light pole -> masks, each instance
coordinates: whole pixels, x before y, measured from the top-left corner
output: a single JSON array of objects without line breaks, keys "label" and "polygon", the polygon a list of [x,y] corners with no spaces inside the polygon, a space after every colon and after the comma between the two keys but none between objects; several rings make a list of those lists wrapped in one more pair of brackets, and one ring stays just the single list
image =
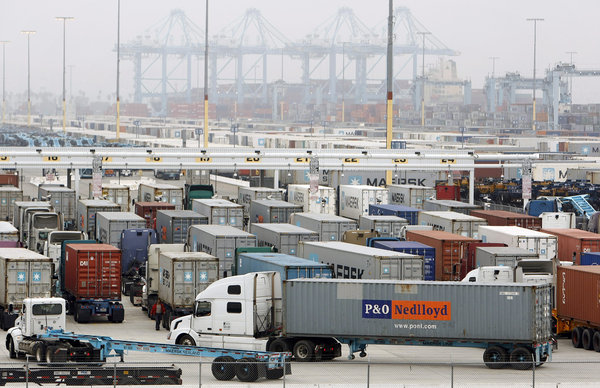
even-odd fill
[{"label": "light pole", "polygon": [[5,91],[5,48],[6,44],[11,43],[8,41],[0,41],[0,44],[2,44],[2,55],[3,53],[2,62],[3,62],[2,69],[2,122],[4,125],[5,121],[5,104],[6,106]]},{"label": "light pole", "polygon": [[66,130],[66,21],[75,19],[72,17],[63,16],[56,17],[57,22],[62,20],[63,24],[63,97],[62,101],[63,115],[63,132],[67,131]]},{"label": "light pole", "polygon": [[207,148],[209,136],[208,131],[208,16],[209,2],[210,1],[206,0],[205,30],[205,41],[204,64],[204,129],[203,133],[204,137],[204,147]]},{"label": "light pole", "polygon": [[27,124],[29,128],[31,125],[31,110],[30,87],[30,36],[36,33],[36,31],[30,30],[24,30],[20,32],[27,35],[27,95],[28,113]]},{"label": "light pole", "polygon": [[493,56],[494,57],[489,57],[490,60],[492,60],[492,79],[496,78],[495,77],[495,64],[497,59],[499,59],[499,57]]},{"label": "light pole", "polygon": [[116,139],[119,140],[120,138],[120,105],[119,88],[120,66],[120,0],[117,0],[118,5],[117,24],[117,67],[116,72],[117,70],[116,79]]},{"label": "light pole", "polygon": [[533,56],[533,103],[532,124],[532,128],[535,132],[536,128],[536,71],[536,57],[537,41],[536,43],[537,37],[537,22],[545,20],[542,18],[527,18],[526,21],[533,21],[534,27],[534,33]]},{"label": "light pole", "polygon": [[432,34],[429,32],[426,31],[422,32],[418,32],[416,33],[422,35],[422,41],[423,39],[422,46],[422,81],[421,116],[421,124],[423,128],[425,124],[425,103],[424,99],[425,91],[425,39],[426,35]]}]

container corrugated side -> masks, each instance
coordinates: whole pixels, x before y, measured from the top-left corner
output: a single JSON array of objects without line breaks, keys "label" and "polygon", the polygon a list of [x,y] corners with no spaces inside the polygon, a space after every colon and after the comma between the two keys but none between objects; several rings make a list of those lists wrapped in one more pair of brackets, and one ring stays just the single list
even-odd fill
[{"label": "container corrugated side", "polygon": [[238,256],[236,264],[236,273],[240,275],[252,272],[275,271],[279,272],[283,280],[287,279],[302,278],[333,278],[332,268],[328,265],[297,257],[279,253],[243,253]]},{"label": "container corrugated side", "polygon": [[584,322],[596,326],[600,326],[600,309],[598,309],[598,287],[600,283],[600,267],[596,266],[559,266],[557,274],[556,303],[558,316],[562,318],[573,319],[580,322]]},{"label": "container corrugated side", "polygon": [[558,240],[558,252],[557,256],[560,261],[571,261],[578,265],[581,263],[580,259],[582,253],[595,252],[600,252],[600,236],[599,234],[577,229],[542,229],[542,232],[544,232],[557,236]]},{"label": "container corrugated side", "polygon": [[472,216],[479,217],[485,219],[490,226],[517,226],[535,230],[540,230],[542,226],[542,220],[538,217],[534,217],[529,215],[512,212],[497,210],[472,210],[470,214]]},{"label": "container corrugated side", "polygon": [[65,267],[65,289],[72,295],[79,299],[91,299],[104,298],[112,300],[121,300],[121,251],[113,246],[106,244],[69,244],[66,246]]},{"label": "container corrugated side", "polygon": [[502,284],[485,285],[450,282],[408,282],[386,281],[350,281],[339,279],[298,279],[284,281],[284,331],[286,336],[315,336],[354,337],[424,339],[536,343],[547,342],[551,336],[551,314],[550,309],[551,289],[550,285]]}]

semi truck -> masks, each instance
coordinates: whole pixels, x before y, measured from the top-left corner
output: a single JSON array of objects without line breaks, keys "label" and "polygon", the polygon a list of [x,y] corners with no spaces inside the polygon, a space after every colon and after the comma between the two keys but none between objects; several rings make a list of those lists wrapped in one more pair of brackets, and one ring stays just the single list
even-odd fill
[{"label": "semi truck", "polygon": [[58,231],[62,230],[62,224],[61,217],[58,213],[52,212],[34,212],[32,213],[28,213],[28,219],[27,248],[33,251],[40,253],[44,253],[44,245],[47,240],[50,233],[54,231]]},{"label": "semi truck", "polygon": [[142,288],[142,294],[141,307],[143,311],[147,311],[148,317],[154,318],[151,314],[151,307],[154,305],[158,298],[159,272],[159,258],[161,252],[185,252],[185,244],[151,244],[148,248],[148,259],[146,264],[144,284]]},{"label": "semi truck", "polygon": [[141,300],[144,272],[145,265],[148,259],[148,249],[150,245],[158,243],[157,234],[154,229],[140,228],[142,229],[126,229],[121,232],[120,247],[121,245],[121,292],[125,295],[130,297],[130,301],[135,305],[141,304]]},{"label": "semi truck", "polygon": [[282,281],[279,272],[258,272],[221,279],[213,283],[196,297],[194,314],[173,320],[168,338],[173,343],[194,346],[235,347],[254,350],[291,351],[296,361],[328,360],[341,356],[341,344],[348,344],[350,359],[357,351],[364,358],[368,344],[476,347],[485,349],[482,359],[489,368],[513,367],[520,370],[532,367],[534,362],[539,366],[551,357],[551,285],[507,284],[485,284],[450,282],[332,279],[295,279]]},{"label": "semi truck", "polygon": [[[66,332],[65,300],[61,298],[26,298],[23,302],[23,312],[12,329],[7,333],[5,345],[11,359],[31,356],[38,362],[46,365],[41,369],[32,368],[27,376],[21,372],[25,369],[21,366],[9,371],[3,370],[0,380],[24,383],[28,381],[56,383],[57,376],[61,376],[61,381],[67,385],[87,385],[92,386],[106,384],[107,380],[116,385],[157,385],[166,384],[181,385],[181,370],[172,366],[165,367],[158,365],[151,367],[119,367],[115,365],[105,366],[101,365],[110,357],[119,357],[122,361],[126,352],[133,351],[214,358],[211,368],[213,376],[220,381],[230,380],[235,377],[244,382],[252,382],[263,376],[269,379],[278,379],[292,372],[289,363],[284,363],[290,355],[287,351],[279,353],[231,349],[194,347],[168,344],[117,340],[105,336],[87,335]],[[63,367],[72,362],[78,362],[74,368]]]}]

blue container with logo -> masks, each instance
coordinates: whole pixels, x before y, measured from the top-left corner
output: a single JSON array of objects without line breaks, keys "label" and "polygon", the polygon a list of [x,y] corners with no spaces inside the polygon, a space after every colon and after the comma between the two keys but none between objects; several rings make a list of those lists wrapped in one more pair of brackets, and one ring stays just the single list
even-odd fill
[{"label": "blue container with logo", "polygon": [[418,225],[418,213],[422,210],[415,208],[401,205],[389,204],[370,204],[369,207],[369,215],[391,215],[406,219],[410,225]]},{"label": "blue container with logo", "polygon": [[424,260],[424,280],[435,280],[435,248],[426,245],[415,241],[379,241],[375,239],[372,244],[372,247],[377,248],[418,255],[423,256]]},{"label": "blue container with logo", "polygon": [[282,280],[301,278],[332,278],[333,271],[331,266],[306,259],[279,253],[240,253],[237,258],[235,265],[235,270],[234,274],[240,275],[252,272],[275,271],[280,273]]},{"label": "blue container with logo", "polygon": [[585,253],[581,253],[580,258],[580,265],[600,265],[600,252],[587,252]]}]

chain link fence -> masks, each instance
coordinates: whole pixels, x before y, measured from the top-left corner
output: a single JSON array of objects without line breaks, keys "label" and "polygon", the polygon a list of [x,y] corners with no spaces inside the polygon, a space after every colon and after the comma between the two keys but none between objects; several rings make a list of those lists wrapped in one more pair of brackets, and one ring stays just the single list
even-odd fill
[{"label": "chain link fence", "polygon": [[116,386],[131,386],[144,385],[166,387],[210,388],[241,387],[335,388],[350,387],[386,388],[431,387],[524,387],[555,388],[600,387],[600,375],[596,372],[600,361],[551,362],[541,365],[526,363],[513,363],[497,369],[489,369],[482,363],[373,362],[367,359],[351,361],[304,363],[293,362],[287,364],[288,374],[276,373],[265,373],[264,364],[243,360],[214,364],[212,360],[205,359],[201,361],[166,363],[106,363],[102,365],[84,364],[65,364],[39,365],[28,360],[18,363],[0,363],[0,385],[20,387],[33,387],[43,385]]}]

